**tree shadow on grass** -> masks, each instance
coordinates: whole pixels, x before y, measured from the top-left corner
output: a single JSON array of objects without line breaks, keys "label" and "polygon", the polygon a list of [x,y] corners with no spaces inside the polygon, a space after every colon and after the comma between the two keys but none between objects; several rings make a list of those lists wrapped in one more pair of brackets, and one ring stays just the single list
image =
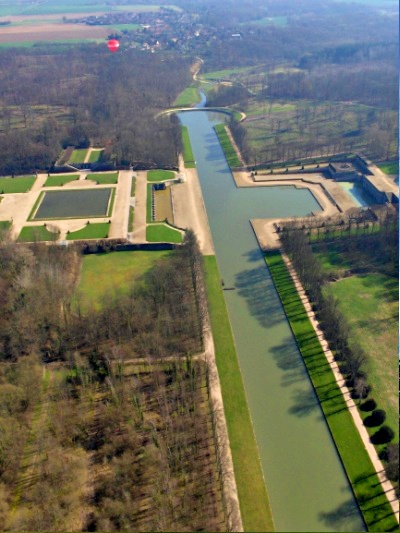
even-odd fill
[{"label": "tree shadow on grass", "polygon": [[267,276],[266,267],[262,265],[252,269],[243,271],[237,274],[235,280],[235,285],[240,296],[246,300],[250,314],[256,318],[262,327],[269,328],[286,320],[283,311],[281,303],[277,296],[275,288],[272,282]]},{"label": "tree shadow on grass", "polygon": [[358,527],[357,531],[366,531],[365,525],[358,509],[353,499],[350,499],[345,502],[332,511],[318,514],[320,519],[331,531],[340,532],[346,532],[354,529],[356,524]]}]

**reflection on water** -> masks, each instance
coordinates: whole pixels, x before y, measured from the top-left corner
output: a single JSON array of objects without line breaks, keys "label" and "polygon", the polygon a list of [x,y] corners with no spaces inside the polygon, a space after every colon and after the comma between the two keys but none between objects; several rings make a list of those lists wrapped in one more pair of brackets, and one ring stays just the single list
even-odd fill
[{"label": "reflection on water", "polygon": [[[364,527],[347,480],[304,365],[248,219],[293,216],[303,216],[307,213],[319,210],[319,206],[308,190],[291,187],[251,188],[237,189],[213,128],[213,122],[206,112],[186,112],[179,115],[182,123],[188,126],[221,275],[227,286],[235,286],[237,290],[224,292],[237,349],[240,365],[277,531],[338,531],[344,528],[348,531],[363,531]],[[347,514],[339,515],[344,508]]]}]

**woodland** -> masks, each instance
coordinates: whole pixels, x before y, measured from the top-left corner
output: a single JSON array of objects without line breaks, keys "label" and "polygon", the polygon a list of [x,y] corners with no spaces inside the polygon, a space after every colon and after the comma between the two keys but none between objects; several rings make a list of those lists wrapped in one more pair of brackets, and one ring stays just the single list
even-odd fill
[{"label": "woodland", "polygon": [[41,245],[16,245],[3,236],[0,245],[0,265],[2,274],[0,285],[0,529],[4,531],[179,531],[226,530],[226,510],[222,493],[224,465],[215,431],[217,414],[209,400],[208,367],[205,361],[193,356],[202,350],[202,323],[205,310],[201,258],[193,235],[189,234],[183,246],[162,259],[125,294],[106,299],[100,310],[83,310],[74,298],[81,260],[80,249]]}]

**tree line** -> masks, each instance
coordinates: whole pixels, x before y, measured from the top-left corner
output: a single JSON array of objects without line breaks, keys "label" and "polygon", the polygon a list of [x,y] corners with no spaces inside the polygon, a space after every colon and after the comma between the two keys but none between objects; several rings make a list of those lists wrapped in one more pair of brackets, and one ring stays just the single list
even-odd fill
[{"label": "tree line", "polygon": [[[384,410],[377,408],[377,404],[370,395],[372,388],[368,375],[365,369],[366,355],[362,347],[350,341],[350,330],[348,322],[339,308],[338,301],[334,296],[325,292],[324,287],[327,281],[327,276],[322,270],[321,265],[313,252],[305,226],[296,222],[286,223],[280,234],[280,238],[284,249],[291,259],[326,338],[344,377],[352,392],[353,398],[359,399],[361,410],[372,413],[363,421],[367,427],[379,427],[370,439],[373,443],[379,445],[387,445],[380,451],[388,477],[393,481],[398,482],[398,444],[390,444],[395,435],[393,429],[385,424],[386,414]],[[379,232],[365,236],[348,237],[342,240],[345,246],[353,253],[358,250],[368,254],[367,249],[373,250],[373,255],[380,257],[380,262],[384,263],[387,258],[390,271],[396,275],[396,265],[393,261],[392,248],[398,249],[398,224],[395,216],[389,214],[381,219],[381,228]],[[368,266],[373,269],[373,263]]]}]

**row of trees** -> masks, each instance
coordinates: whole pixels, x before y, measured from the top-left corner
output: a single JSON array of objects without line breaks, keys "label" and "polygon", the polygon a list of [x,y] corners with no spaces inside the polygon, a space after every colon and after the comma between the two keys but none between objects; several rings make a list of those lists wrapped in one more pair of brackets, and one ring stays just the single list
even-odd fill
[{"label": "row of trees", "polygon": [[[353,397],[364,401],[368,396],[372,387],[368,380],[368,376],[365,369],[366,355],[363,349],[358,345],[350,341],[350,329],[347,321],[339,308],[337,299],[323,290],[328,277],[322,271],[321,266],[314,254],[305,231],[302,227],[295,223],[288,223],[281,235],[281,241],[285,250],[290,256],[326,338],[352,391]],[[353,254],[357,247],[364,248],[368,239],[373,240],[367,245],[373,247],[375,253],[379,254],[387,252],[388,247],[397,246],[392,237],[399,232],[394,227],[392,217],[388,216],[381,223],[387,230],[382,229],[383,238],[377,233],[367,238],[363,237],[348,237],[346,241],[354,241]],[[394,437],[394,431],[388,425],[382,425],[386,418],[386,413],[380,409],[376,409],[376,404],[374,400],[370,399],[361,404],[361,409],[372,412],[364,421],[365,425],[371,427],[381,426],[370,439],[376,444],[388,444]],[[398,482],[398,445],[390,445],[384,449],[381,455],[386,462],[387,476],[394,481]],[[387,239],[390,232],[392,239]]]}]

